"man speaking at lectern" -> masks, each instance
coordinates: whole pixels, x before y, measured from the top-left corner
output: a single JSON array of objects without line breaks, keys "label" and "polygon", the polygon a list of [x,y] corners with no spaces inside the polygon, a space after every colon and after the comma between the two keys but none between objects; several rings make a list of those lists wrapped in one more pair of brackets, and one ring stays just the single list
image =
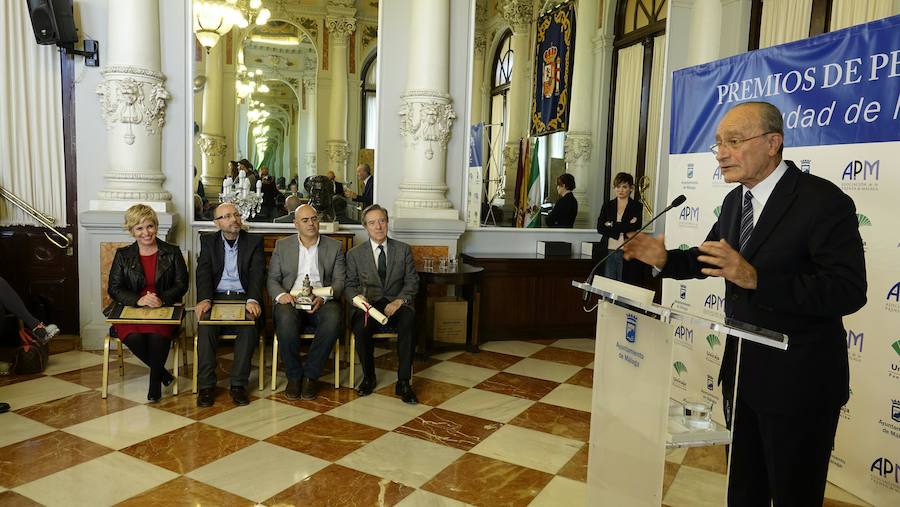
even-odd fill
[{"label": "man speaking at lectern", "polygon": [[726,317],[783,333],[789,336],[789,348],[785,351],[746,341],[742,345],[737,400],[731,404],[737,355],[737,340],[729,336],[719,376],[725,396],[726,418],[729,407],[735,406],[728,494],[728,506],[785,506],[822,505],[827,471],[840,411],[849,398],[849,366],[842,317],[860,309],[866,302],[866,276],[863,249],[854,202],[831,182],[800,171],[791,161],[783,161],[783,123],[779,109],[766,102],[749,102],[732,107],[720,121],[712,149],[727,183],[741,183],[725,196],[719,218],[702,245],[685,251],[665,249],[663,239],[640,234],[625,246],[625,259],[637,259],[661,270],[660,275],[676,279],[722,277],[726,287],[725,309]]}]

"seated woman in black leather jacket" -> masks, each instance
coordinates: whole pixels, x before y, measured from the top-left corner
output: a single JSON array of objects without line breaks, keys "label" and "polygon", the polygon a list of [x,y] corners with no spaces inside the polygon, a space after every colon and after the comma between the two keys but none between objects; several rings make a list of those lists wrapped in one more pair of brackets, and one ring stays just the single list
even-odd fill
[{"label": "seated woman in black leather jacket", "polygon": [[[115,302],[128,306],[141,306],[155,308],[180,303],[188,288],[187,268],[179,248],[157,238],[158,219],[154,209],[142,204],[137,204],[126,210],[124,227],[136,240],[133,244],[117,249],[109,274],[108,293]],[[161,384],[168,386],[176,379],[164,368],[176,326],[152,324],[116,324],[115,328],[116,334],[129,349],[150,368],[148,400],[154,403],[161,399]]]}]

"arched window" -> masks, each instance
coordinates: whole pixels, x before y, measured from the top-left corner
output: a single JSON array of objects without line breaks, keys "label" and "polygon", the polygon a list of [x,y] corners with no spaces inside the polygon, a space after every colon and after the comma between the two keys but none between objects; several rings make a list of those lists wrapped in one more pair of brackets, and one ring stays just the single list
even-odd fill
[{"label": "arched window", "polygon": [[492,60],[491,73],[490,106],[486,131],[489,147],[487,173],[488,183],[488,193],[485,197],[488,203],[493,204],[492,198],[497,195],[501,175],[503,174],[503,148],[507,140],[506,126],[508,121],[508,94],[512,77],[512,72],[514,61],[514,54],[512,48],[512,32],[508,28],[501,36]]},{"label": "arched window", "polygon": [[375,149],[377,134],[376,112],[377,108],[376,99],[376,71],[377,53],[373,52],[366,60],[363,65],[361,74],[360,127],[360,147],[364,149]]}]

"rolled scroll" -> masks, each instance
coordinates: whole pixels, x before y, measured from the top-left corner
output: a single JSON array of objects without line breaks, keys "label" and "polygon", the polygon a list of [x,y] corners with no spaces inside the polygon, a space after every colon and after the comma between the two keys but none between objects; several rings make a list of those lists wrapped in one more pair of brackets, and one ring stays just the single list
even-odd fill
[{"label": "rolled scroll", "polygon": [[357,307],[366,312],[374,319],[382,325],[384,325],[388,322],[388,318],[383,314],[367,302],[361,295],[357,295],[352,299],[352,303]]}]

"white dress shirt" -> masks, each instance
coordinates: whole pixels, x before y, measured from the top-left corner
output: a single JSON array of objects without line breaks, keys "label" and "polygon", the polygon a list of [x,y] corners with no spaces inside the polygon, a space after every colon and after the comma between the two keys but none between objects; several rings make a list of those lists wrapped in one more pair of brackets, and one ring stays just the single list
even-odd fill
[{"label": "white dress shirt", "polygon": [[743,203],[743,198],[748,190],[752,192],[753,214],[753,222],[755,227],[767,201],[777,184],[787,171],[787,165],[783,159],[773,172],[751,189],[743,185],[741,203]]}]

